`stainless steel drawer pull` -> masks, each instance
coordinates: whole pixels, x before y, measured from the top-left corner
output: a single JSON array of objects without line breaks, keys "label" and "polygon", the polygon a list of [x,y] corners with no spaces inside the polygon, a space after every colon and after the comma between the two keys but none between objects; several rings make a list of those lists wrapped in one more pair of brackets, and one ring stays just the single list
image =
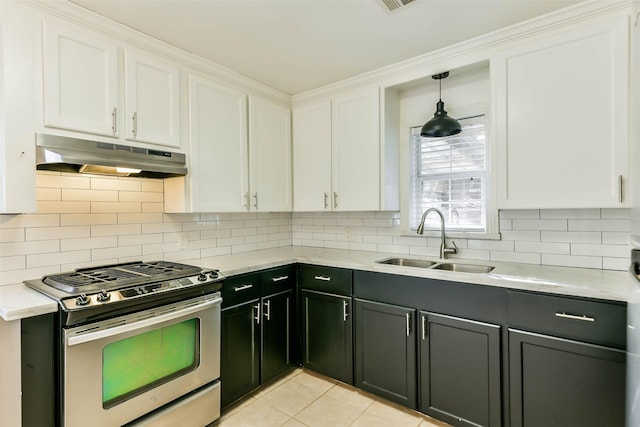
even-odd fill
[{"label": "stainless steel drawer pull", "polygon": [[410,326],[411,317],[410,313],[406,313],[406,335],[407,337],[410,336],[411,329]]},{"label": "stainless steel drawer pull", "polygon": [[288,276],[281,276],[272,278],[273,283],[274,282],[278,282],[281,281],[286,280],[290,277]]},{"label": "stainless steel drawer pull", "polygon": [[256,324],[260,325],[260,308],[261,306],[259,302],[258,304],[252,307],[255,309],[256,309],[256,314],[254,318],[255,321],[256,319]]},{"label": "stainless steel drawer pull", "polygon": [[253,287],[253,285],[251,284],[246,284],[241,286],[235,287],[233,288],[235,292],[237,292],[249,289]]},{"label": "stainless steel drawer pull", "polygon": [[422,315],[424,316],[421,316],[422,326],[422,338],[423,342],[426,338],[427,332],[426,316]]},{"label": "stainless steel drawer pull", "polygon": [[556,312],[555,315],[557,317],[576,320],[591,322],[595,322],[595,318],[590,316],[584,315],[578,315],[570,314],[562,312]]},{"label": "stainless steel drawer pull", "polygon": [[328,207],[328,193],[325,192],[324,195],[324,208],[327,209]]},{"label": "stainless steel drawer pull", "polygon": [[115,106],[112,111],[112,131],[113,135],[116,135],[117,133],[117,109]]},{"label": "stainless steel drawer pull", "polygon": [[347,321],[348,313],[348,303],[347,301],[343,301],[343,321],[345,322]]},{"label": "stainless steel drawer pull", "polygon": [[132,134],[135,139],[137,136],[138,127],[138,123],[137,112],[134,112],[132,116]]},{"label": "stainless steel drawer pull", "polygon": [[270,320],[270,300],[266,300],[264,303],[265,307],[264,311],[264,315],[266,319],[266,320]]},{"label": "stainless steel drawer pull", "polygon": [[327,281],[331,281],[331,277],[325,276],[316,276],[314,277],[316,280]]}]

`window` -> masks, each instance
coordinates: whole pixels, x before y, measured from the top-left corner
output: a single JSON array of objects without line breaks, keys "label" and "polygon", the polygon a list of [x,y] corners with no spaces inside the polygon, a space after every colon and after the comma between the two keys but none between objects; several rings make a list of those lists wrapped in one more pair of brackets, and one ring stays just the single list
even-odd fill
[{"label": "window", "polygon": [[[487,149],[485,139],[485,115],[459,119],[462,126],[462,132],[455,136],[440,138],[426,138],[420,136],[421,127],[411,128],[410,163],[410,208],[409,219],[411,229],[416,229],[425,210],[434,207],[443,212],[447,231],[470,232],[487,232]],[[426,228],[440,228],[440,220],[437,215],[429,215],[426,220]]]}]

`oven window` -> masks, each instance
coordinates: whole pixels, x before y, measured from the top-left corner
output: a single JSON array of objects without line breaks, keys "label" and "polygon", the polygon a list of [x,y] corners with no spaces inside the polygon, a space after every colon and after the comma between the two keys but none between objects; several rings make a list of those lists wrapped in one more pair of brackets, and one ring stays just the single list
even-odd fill
[{"label": "oven window", "polygon": [[199,319],[195,318],[175,324],[157,329],[111,343],[103,348],[103,406],[106,410],[136,395],[140,394],[196,368],[199,362],[199,335],[200,323]]}]

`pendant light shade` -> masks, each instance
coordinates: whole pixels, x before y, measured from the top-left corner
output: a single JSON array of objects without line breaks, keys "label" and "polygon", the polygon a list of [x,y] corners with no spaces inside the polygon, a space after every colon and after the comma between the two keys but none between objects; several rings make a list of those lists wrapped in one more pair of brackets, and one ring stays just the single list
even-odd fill
[{"label": "pendant light shade", "polygon": [[421,132],[421,136],[426,137],[443,137],[455,135],[461,132],[461,124],[455,119],[448,116],[444,108],[444,103],[441,98],[441,93],[442,79],[448,77],[449,71],[431,76],[434,79],[439,80],[440,84],[440,98],[436,105],[436,110],[433,118],[426,123],[422,128]]}]

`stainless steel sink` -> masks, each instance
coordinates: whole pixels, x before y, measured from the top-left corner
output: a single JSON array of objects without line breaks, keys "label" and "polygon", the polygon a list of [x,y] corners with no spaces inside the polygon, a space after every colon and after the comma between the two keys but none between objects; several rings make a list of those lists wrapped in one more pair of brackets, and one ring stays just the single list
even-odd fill
[{"label": "stainless steel sink", "polygon": [[491,272],[494,268],[493,266],[481,265],[470,264],[452,263],[440,263],[430,268],[434,269],[450,271],[470,273],[487,273]]},{"label": "stainless steel sink", "polygon": [[404,258],[388,258],[381,260],[375,262],[377,263],[402,266],[425,268],[429,268],[435,265],[436,263],[431,261],[418,259]]},{"label": "stainless steel sink", "polygon": [[430,269],[469,273],[489,273],[495,268],[492,266],[473,264],[455,263],[448,263],[450,262],[443,263],[426,260],[409,258],[396,257],[392,257],[376,261],[376,263],[409,267],[425,268]]}]

